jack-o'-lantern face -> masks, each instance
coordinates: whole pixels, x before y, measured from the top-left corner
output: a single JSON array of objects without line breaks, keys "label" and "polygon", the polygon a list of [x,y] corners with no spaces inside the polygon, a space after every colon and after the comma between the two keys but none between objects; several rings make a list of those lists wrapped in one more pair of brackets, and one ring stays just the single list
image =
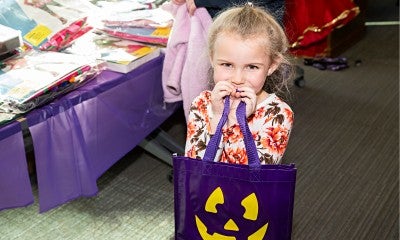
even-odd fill
[{"label": "jack-o'-lantern face", "polygon": [[[241,205],[244,209],[243,218],[252,221],[256,221],[258,217],[258,201],[255,193],[251,193],[251,194],[247,196],[241,201]],[[236,236],[229,236],[225,235],[215,232],[212,234],[207,233],[207,227],[199,217],[195,214],[195,219],[197,228],[203,240],[236,240]],[[207,200],[205,204],[205,211],[211,213],[217,213],[217,208],[215,207],[219,204],[224,204],[224,195],[221,188],[217,187],[210,195]],[[267,232],[268,223],[266,223],[252,234],[248,236],[248,240],[262,240]],[[230,219],[225,223],[224,228],[226,230],[236,232],[241,231],[233,219]]]}]

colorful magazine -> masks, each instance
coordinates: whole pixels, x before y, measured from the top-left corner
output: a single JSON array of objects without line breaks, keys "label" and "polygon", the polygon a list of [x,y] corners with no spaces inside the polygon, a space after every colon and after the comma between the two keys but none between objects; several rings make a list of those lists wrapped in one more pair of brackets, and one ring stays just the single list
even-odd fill
[{"label": "colorful magazine", "polygon": [[140,10],[105,14],[101,18],[102,25],[96,28],[112,36],[119,38],[151,44],[156,44],[166,46],[171,30],[173,22],[173,16],[168,12],[160,8],[154,9],[146,9]]},{"label": "colorful magazine", "polygon": [[91,31],[80,38],[63,52],[83,55],[89,58],[98,60],[104,62],[106,69],[118,72],[125,73],[129,72],[146,62],[159,56],[161,51],[159,46],[150,45],[128,40],[113,37],[103,33],[94,31]]},{"label": "colorful magazine", "polygon": [[171,30],[171,27],[151,27],[147,28],[137,27],[127,27],[111,26],[103,27],[101,30],[110,35],[119,38],[135,41],[151,44],[157,44],[162,46],[166,46],[168,41]]},{"label": "colorful magazine", "polygon": [[[48,0],[1,0],[2,5],[0,9],[0,24],[4,25],[17,30],[21,31],[24,42],[34,48],[44,50],[54,50],[54,43],[59,43],[61,41],[53,40],[51,45],[42,46],[55,36],[60,40],[60,34],[64,34],[64,38],[62,44],[66,44],[90,29],[86,24],[87,17],[93,13],[96,13],[98,8],[87,1],[71,0],[56,1]],[[69,32],[63,32],[65,28],[69,28]],[[60,48],[63,46],[56,46]],[[52,49],[46,49],[50,47]]]},{"label": "colorful magazine", "polygon": [[151,7],[152,6],[148,4],[144,4],[138,1],[121,0],[117,1],[113,0],[109,1],[101,0],[89,0],[91,3],[99,7],[105,12],[122,13],[122,12],[133,11],[141,9],[147,9]]},{"label": "colorful magazine", "polygon": [[113,37],[106,34],[102,34],[101,32],[89,32],[73,43],[71,47],[67,48],[64,52],[84,55],[94,59],[104,61],[107,69],[118,72],[126,73],[132,70],[146,62],[160,55],[160,47],[154,45],[150,45],[128,40]]},{"label": "colorful magazine", "polygon": [[153,9],[145,9],[133,11],[117,12],[112,12],[103,16],[101,21],[105,26],[136,27],[151,27],[155,28],[158,27],[162,28],[171,27],[173,23],[173,18],[172,14],[160,8]]},{"label": "colorful magazine", "polygon": [[40,52],[32,50],[18,57],[9,59],[3,62],[3,67],[0,72],[0,102],[12,102],[18,104],[22,104],[39,96],[61,85],[71,82],[83,81],[86,73],[92,72],[97,67],[98,63],[89,60],[85,57],[77,55],[55,52]]}]

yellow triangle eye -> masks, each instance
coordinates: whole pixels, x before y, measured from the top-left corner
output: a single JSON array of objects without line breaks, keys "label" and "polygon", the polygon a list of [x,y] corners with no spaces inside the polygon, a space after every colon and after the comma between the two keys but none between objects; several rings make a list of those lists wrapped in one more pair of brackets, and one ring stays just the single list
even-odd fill
[{"label": "yellow triangle eye", "polygon": [[227,230],[235,231],[239,231],[239,229],[235,222],[231,219],[229,219],[224,226],[224,229]]},{"label": "yellow triangle eye", "polygon": [[224,202],[224,198],[222,190],[220,187],[218,187],[211,193],[205,205],[205,211],[213,213],[217,213],[216,205],[219,204],[223,204]]},{"label": "yellow triangle eye", "polygon": [[245,219],[252,220],[256,220],[258,216],[258,201],[256,196],[255,193],[253,193],[251,194],[242,200],[241,205],[245,208],[245,212],[243,216]]}]

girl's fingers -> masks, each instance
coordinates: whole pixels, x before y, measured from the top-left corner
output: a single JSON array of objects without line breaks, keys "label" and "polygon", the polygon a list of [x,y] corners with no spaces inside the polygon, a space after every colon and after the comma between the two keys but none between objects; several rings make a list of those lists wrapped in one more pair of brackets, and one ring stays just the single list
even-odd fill
[{"label": "girl's fingers", "polygon": [[228,95],[230,95],[231,91],[232,90],[230,85],[225,83],[226,82],[218,82],[215,86],[211,93],[211,99],[212,109],[214,114],[222,114],[224,106],[224,102],[223,99]]},{"label": "girl's fingers", "polygon": [[242,87],[238,92],[239,97],[241,100],[242,101],[246,103],[246,115],[247,117],[251,115],[255,110],[256,106],[257,97],[255,93],[252,88]]},{"label": "girl's fingers", "polygon": [[240,97],[238,98],[246,98],[254,100],[256,100],[257,97],[255,93],[252,89],[248,88],[249,89],[242,90],[238,92],[237,91],[237,95]]},{"label": "girl's fingers", "polygon": [[229,83],[222,81],[216,84],[212,92],[216,94],[219,93],[221,97],[226,97],[224,96],[230,95],[233,89],[233,88]]}]

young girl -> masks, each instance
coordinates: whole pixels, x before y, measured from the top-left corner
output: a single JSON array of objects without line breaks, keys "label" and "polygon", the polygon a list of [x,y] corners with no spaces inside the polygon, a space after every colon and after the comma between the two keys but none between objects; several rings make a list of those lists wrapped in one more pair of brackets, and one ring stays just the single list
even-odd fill
[{"label": "young girl", "polygon": [[286,148],[293,123],[293,113],[290,107],[277,96],[287,91],[287,83],[292,68],[287,57],[288,41],[282,28],[272,16],[260,8],[247,4],[243,6],[230,8],[216,17],[210,29],[208,42],[209,46],[209,53],[213,74],[214,86],[212,91],[207,90],[202,92],[192,103],[188,118],[187,137],[185,152],[187,157],[202,159],[207,145],[222,115],[225,97],[230,95],[230,110],[228,120],[223,129],[223,137],[215,161],[239,164],[248,164],[247,157],[242,135],[236,117],[236,109],[241,100],[246,103],[246,114],[249,126],[256,144],[258,155],[262,164],[279,164]]}]

